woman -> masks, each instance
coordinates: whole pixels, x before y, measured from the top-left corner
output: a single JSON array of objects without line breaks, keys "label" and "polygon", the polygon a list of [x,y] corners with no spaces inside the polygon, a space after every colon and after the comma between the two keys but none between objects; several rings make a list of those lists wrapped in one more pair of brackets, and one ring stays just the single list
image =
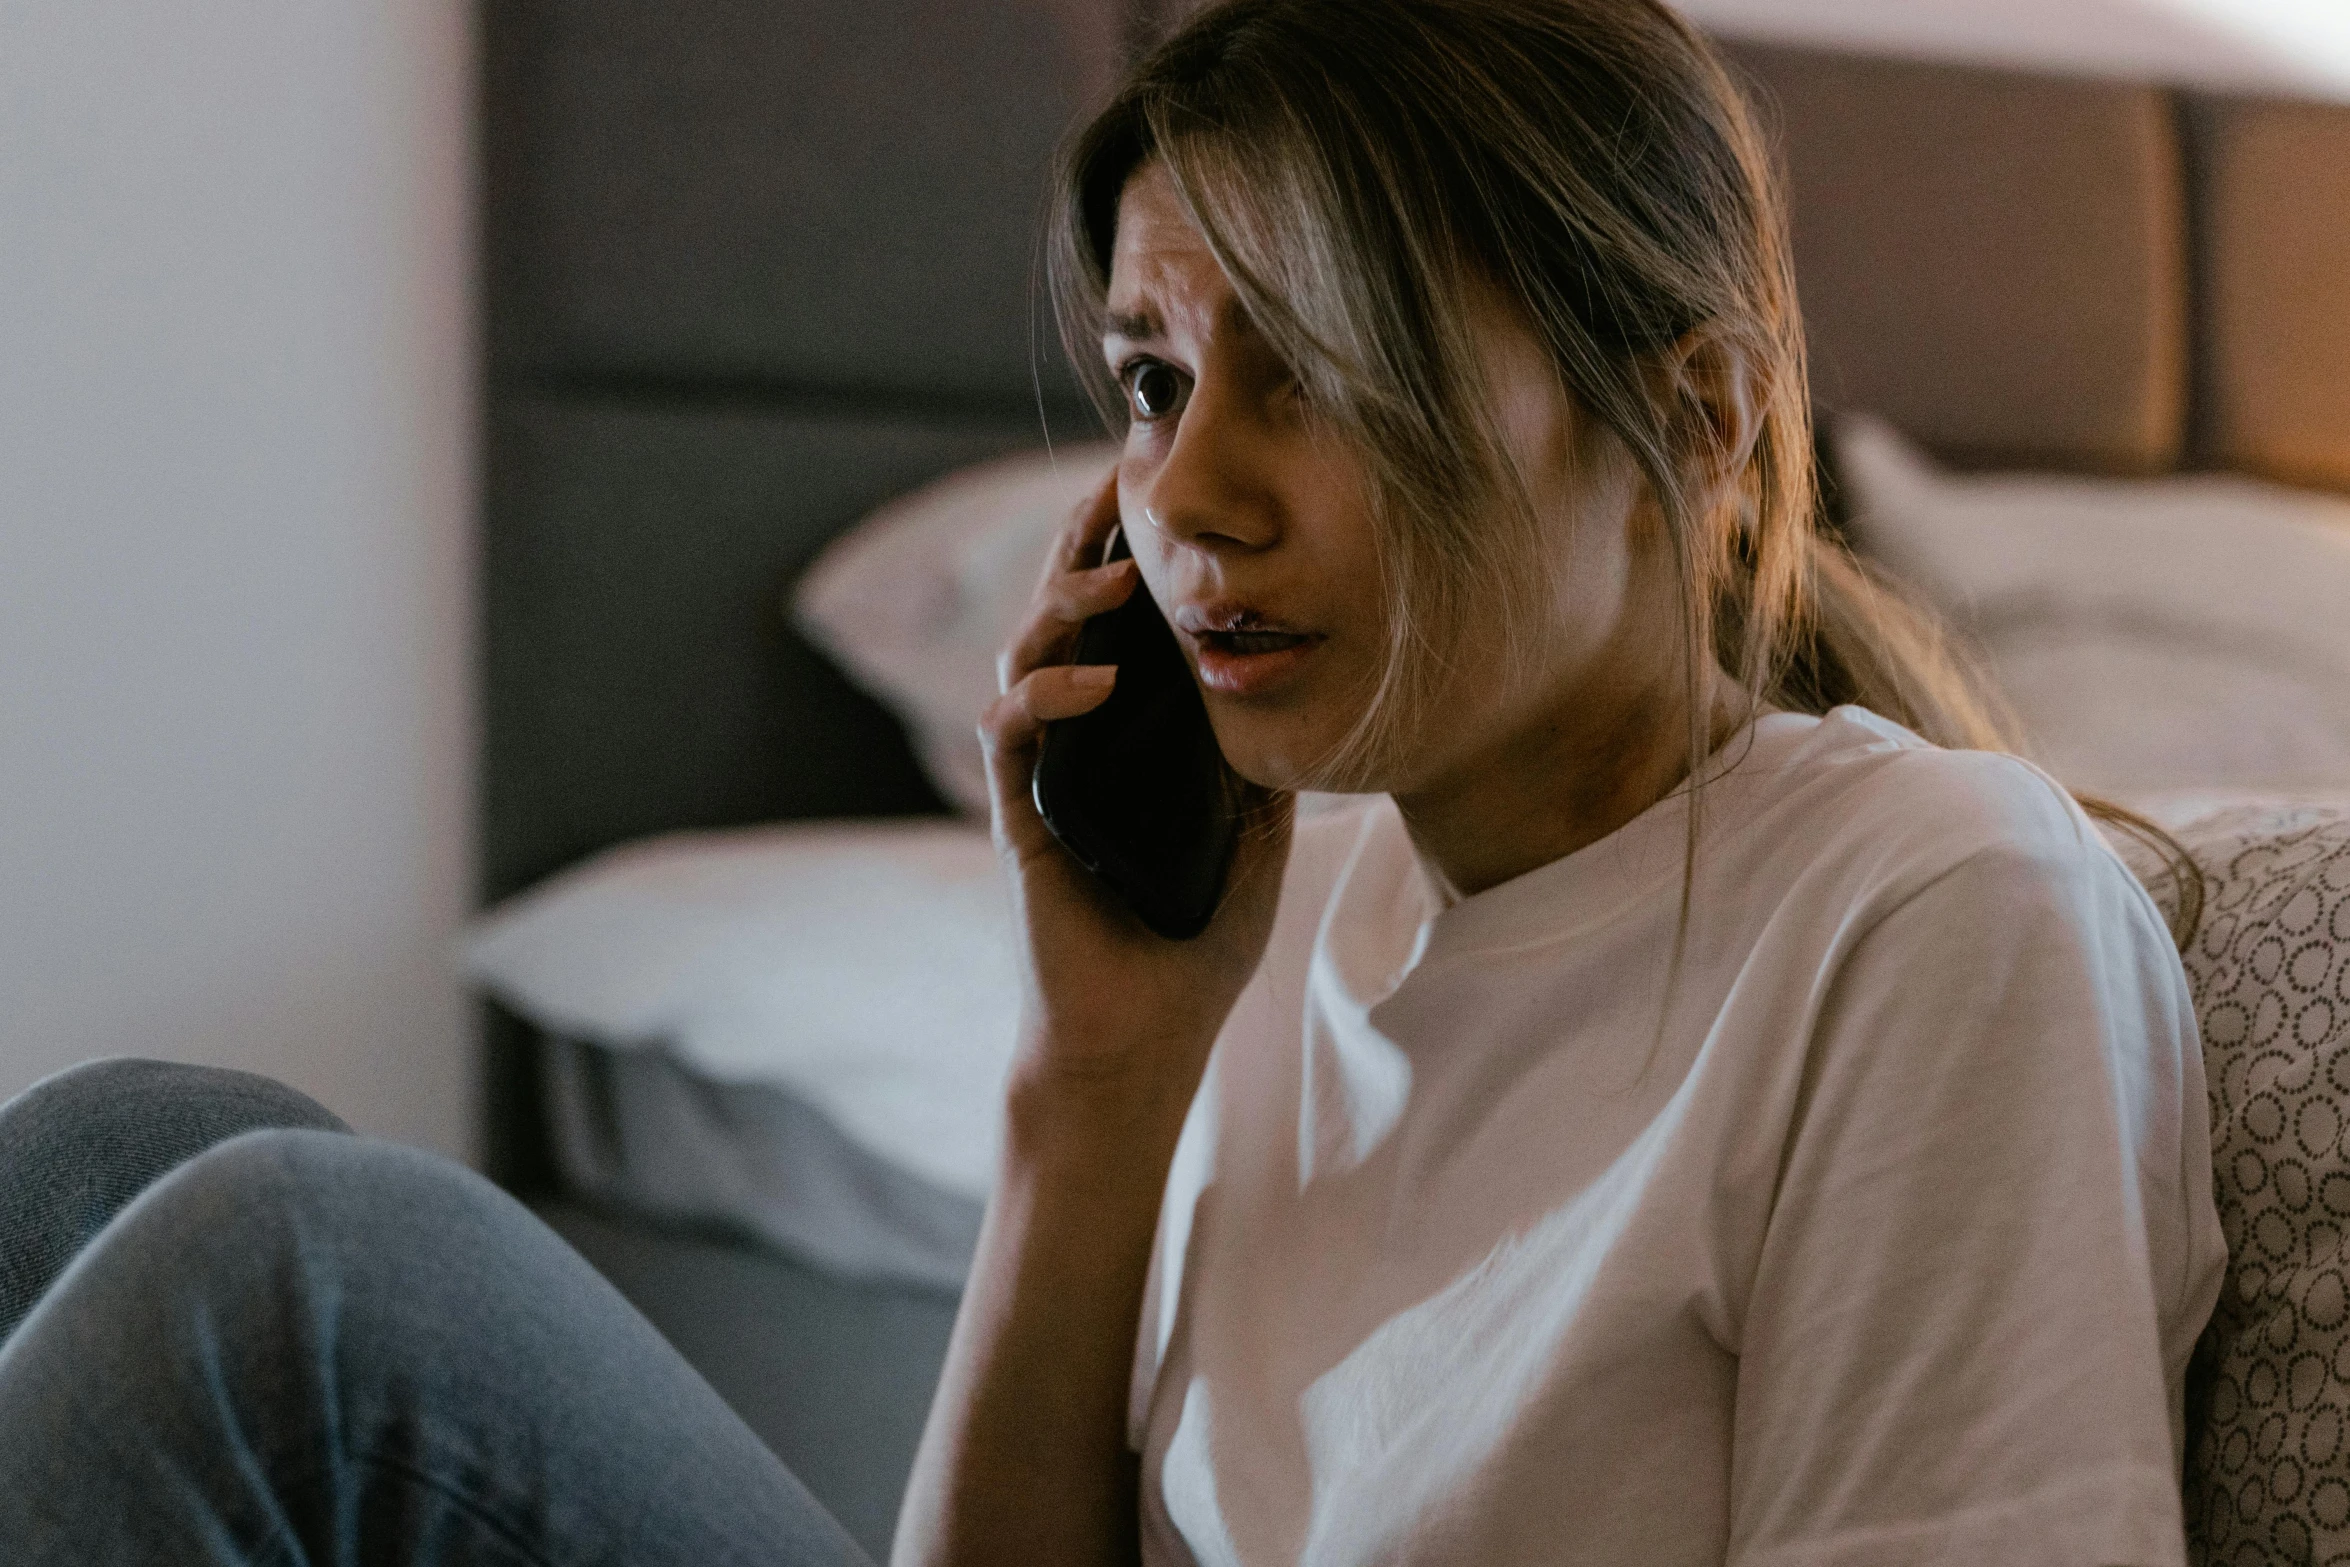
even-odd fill
[{"label": "woman", "polygon": [[[1740,97],[1702,41],[1654,0],[1243,0],[1204,12],[1155,54],[1072,148],[1055,233],[1062,316],[1126,417],[1120,471],[1068,529],[982,730],[1026,941],[1030,990],[1000,1177],[897,1537],[910,1562],[2172,1562],[2180,1559],[2181,1378],[2220,1278],[2199,1058],[2182,974],[2156,911],[2069,798],[2009,756],[1932,635],[1817,536],[1799,327],[1767,161]],[[849,1547],[687,1370],[525,1214],[457,1171],[322,1130],[238,1136],[175,1168],[90,1243],[0,1356],[0,1524],[71,1559],[835,1560]],[[1028,799],[1041,729],[1103,701],[1118,672],[1069,663],[1082,620],[1147,589],[1178,631],[1252,812],[1215,922],[1192,943],[1151,937],[1057,847]],[[99,1092],[70,1079],[30,1106],[85,1149]],[[238,1126],[289,1118],[264,1108],[183,1132],[121,1185]],[[1293,828],[1293,790],[1361,797]],[[1121,525],[1134,561],[1093,565]]]}]

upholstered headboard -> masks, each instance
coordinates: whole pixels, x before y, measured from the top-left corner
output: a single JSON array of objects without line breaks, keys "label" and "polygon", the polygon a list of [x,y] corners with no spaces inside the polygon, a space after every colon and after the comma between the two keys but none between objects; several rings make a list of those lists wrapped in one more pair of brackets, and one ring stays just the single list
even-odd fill
[{"label": "upholstered headboard", "polygon": [[1825,406],[1870,409],[1960,463],[2148,472],[2184,467],[2228,468],[2350,490],[2350,108],[2195,97],[2141,85],[1741,46],[1733,48],[1784,140],[1801,293],[1812,340],[1815,397]]},{"label": "upholstered headboard", "polygon": [[[938,810],[895,722],[796,637],[782,619],[782,589],[826,542],[879,500],[976,457],[1091,429],[1044,330],[1032,283],[1044,171],[1062,129],[1109,83],[1141,13],[1113,0],[486,0],[484,51],[487,323],[481,894],[493,900],[606,845],[656,831],[775,818]],[[2186,100],[2154,88],[1740,48],[1788,148],[1798,261],[1824,403],[1881,411],[1953,460],[2125,471],[2223,465],[2350,489],[2350,108]],[[490,1045],[491,1162],[506,1178],[528,1181],[536,1096],[527,1053],[495,1018]]]},{"label": "upholstered headboard", "polygon": [[2193,454],[2211,466],[2236,468],[2310,486],[2350,490],[2350,108],[2306,104],[2208,100],[2190,104],[2188,153],[2196,172],[2197,298],[2201,331]]},{"label": "upholstered headboard", "polygon": [[1954,458],[2148,471],[2171,467],[2181,454],[2186,395],[2188,298],[2184,174],[2172,103],[2153,88],[1748,48],[1740,52],[1789,151],[1791,213],[1813,356],[1815,395],[1824,405],[1871,409]]},{"label": "upholstered headboard", "polygon": [[[1123,13],[1097,0],[669,0],[488,0],[484,13],[487,362],[480,894],[493,901],[609,843],[663,830],[784,817],[939,810],[895,722],[795,636],[782,618],[783,588],[829,539],[874,504],[952,467],[1040,440],[1044,420],[1065,431],[1091,428],[1029,302],[1045,166],[1068,121],[1106,88],[1121,57]],[[535,1073],[511,1019],[491,1016],[487,1140],[493,1172],[524,1185],[538,1172]]]},{"label": "upholstered headboard", "polygon": [[1075,394],[1029,305],[1044,169],[1064,125],[1108,83],[1121,44],[1116,10],[1072,0],[825,0],[781,6],[763,0],[490,0],[487,43],[489,321],[483,891],[495,898],[615,839],[673,826],[777,816],[935,809],[893,725],[785,630],[780,588],[830,536],[870,506],[949,467],[1036,440],[1045,414],[1076,428]]}]

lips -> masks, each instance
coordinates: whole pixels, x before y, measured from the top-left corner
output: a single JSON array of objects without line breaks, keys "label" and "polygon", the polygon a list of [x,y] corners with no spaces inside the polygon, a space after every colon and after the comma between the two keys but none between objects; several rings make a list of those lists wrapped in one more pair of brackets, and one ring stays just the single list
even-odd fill
[{"label": "lips", "polygon": [[1192,647],[1200,681],[1209,691],[1236,696],[1266,695],[1287,682],[1308,660],[1325,639],[1321,634],[1287,625],[1248,606],[1228,603],[1179,607],[1171,619]]}]

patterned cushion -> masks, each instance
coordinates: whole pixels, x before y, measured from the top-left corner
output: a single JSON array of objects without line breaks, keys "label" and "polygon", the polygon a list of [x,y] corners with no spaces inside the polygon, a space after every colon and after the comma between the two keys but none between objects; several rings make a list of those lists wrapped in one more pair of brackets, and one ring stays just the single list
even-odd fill
[{"label": "patterned cushion", "polygon": [[[2230,1254],[2226,1280],[2189,1372],[2185,1501],[2191,1561],[2219,1566],[2350,1562],[2350,806],[2265,804],[2226,808],[2174,829],[2207,878],[2201,927],[2184,956],[2203,1035],[2210,1095],[2217,1203]],[[2128,854],[2144,875],[2145,856]]]}]

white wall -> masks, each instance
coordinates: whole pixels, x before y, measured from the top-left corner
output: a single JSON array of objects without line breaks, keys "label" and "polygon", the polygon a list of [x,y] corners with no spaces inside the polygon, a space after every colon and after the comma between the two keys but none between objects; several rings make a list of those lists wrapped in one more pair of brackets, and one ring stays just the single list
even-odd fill
[{"label": "white wall", "polygon": [[365,1129],[463,1154],[474,1144],[470,1031],[447,952],[468,884],[471,445],[469,43],[465,0],[205,0],[14,0],[0,7],[0,1096],[88,1056],[135,1053],[239,1066],[294,1082]]}]

